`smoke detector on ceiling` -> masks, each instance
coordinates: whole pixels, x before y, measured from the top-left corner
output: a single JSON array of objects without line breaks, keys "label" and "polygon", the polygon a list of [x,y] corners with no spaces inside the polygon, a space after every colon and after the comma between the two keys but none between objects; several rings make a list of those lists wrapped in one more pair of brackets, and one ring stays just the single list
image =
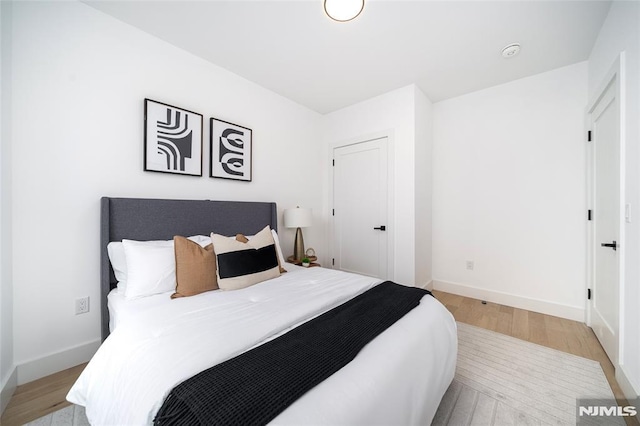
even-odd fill
[{"label": "smoke detector on ceiling", "polygon": [[502,52],[502,56],[505,58],[511,58],[519,54],[521,48],[519,43],[513,43],[503,48]]}]

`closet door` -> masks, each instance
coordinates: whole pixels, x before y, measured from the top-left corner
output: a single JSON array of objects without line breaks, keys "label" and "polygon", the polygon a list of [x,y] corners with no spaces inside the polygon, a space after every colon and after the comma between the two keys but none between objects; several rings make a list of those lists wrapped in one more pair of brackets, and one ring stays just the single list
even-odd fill
[{"label": "closet door", "polygon": [[334,148],[333,177],[333,267],[338,269],[388,280],[388,256],[389,232],[387,220],[388,186],[387,137]]}]

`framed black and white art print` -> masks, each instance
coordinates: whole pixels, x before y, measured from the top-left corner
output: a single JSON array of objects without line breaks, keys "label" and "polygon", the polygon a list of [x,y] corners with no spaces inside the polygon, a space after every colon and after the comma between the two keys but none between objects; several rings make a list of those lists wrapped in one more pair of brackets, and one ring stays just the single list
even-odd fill
[{"label": "framed black and white art print", "polygon": [[150,171],[197,176],[202,176],[203,124],[203,116],[197,113],[145,98],[144,171]]},{"label": "framed black and white art print", "polygon": [[252,130],[248,128],[213,118],[210,119],[210,143],[211,147],[210,176],[212,177],[246,181],[252,181]]}]

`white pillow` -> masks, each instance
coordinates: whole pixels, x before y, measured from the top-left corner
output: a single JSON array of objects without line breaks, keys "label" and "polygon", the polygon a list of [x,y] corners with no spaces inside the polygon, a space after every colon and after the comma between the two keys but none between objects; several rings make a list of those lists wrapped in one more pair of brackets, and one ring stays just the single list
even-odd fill
[{"label": "white pillow", "polygon": [[196,236],[192,236],[188,237],[188,239],[195,242],[201,246],[201,247],[205,247],[210,244],[212,244],[211,236],[207,235],[194,235]]},{"label": "white pillow", "polygon": [[126,292],[127,269],[126,259],[124,249],[122,242],[116,241],[114,242],[110,242],[107,247],[108,254],[118,285],[117,284],[118,292],[122,293]]},{"label": "white pillow", "polygon": [[144,242],[123,239],[123,243],[127,267],[126,289],[124,295],[126,299],[133,299],[171,291],[175,290],[176,286],[174,241],[162,241]]},{"label": "white pillow", "polygon": [[[109,243],[108,244],[107,249],[109,258],[118,284],[117,283],[118,292],[123,294],[126,293],[127,275],[127,263],[123,243],[119,241],[114,241]],[[193,241],[204,247],[212,243],[210,236],[200,235],[194,235],[187,238]],[[143,241],[144,244],[165,246],[168,242],[172,243],[172,240],[156,240],[154,241]]]}]

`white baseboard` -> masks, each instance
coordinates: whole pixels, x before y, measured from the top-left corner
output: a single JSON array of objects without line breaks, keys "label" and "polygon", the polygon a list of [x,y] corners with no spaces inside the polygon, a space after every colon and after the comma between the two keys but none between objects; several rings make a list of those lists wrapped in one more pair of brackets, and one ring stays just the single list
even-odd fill
[{"label": "white baseboard", "polygon": [[17,387],[17,370],[14,366],[11,373],[7,378],[0,388],[0,416],[4,411]]},{"label": "white baseboard", "polygon": [[95,340],[55,353],[51,354],[19,364],[17,368],[17,384],[21,385],[81,364],[89,361],[101,344],[100,340]]},{"label": "white baseboard", "polygon": [[[638,401],[640,398],[640,389],[635,388],[635,387],[629,379],[624,367],[624,365],[619,365],[615,370],[615,378],[624,394],[627,400],[632,401]],[[637,417],[640,421],[640,413],[639,411]]]},{"label": "white baseboard", "polygon": [[432,280],[428,282],[420,285],[418,285],[416,286],[430,291],[433,290],[433,282]]},{"label": "white baseboard", "polygon": [[548,301],[520,296],[502,292],[484,289],[445,281],[433,280],[433,289],[445,292],[504,305],[536,312],[559,317],[581,322],[584,322],[585,314],[585,308],[560,304]]}]

